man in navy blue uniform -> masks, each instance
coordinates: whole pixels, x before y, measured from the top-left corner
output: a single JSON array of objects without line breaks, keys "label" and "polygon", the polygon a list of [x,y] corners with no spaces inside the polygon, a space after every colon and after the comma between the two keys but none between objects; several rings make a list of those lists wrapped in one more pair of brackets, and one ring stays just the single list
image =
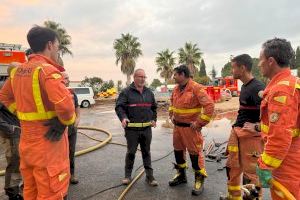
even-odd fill
[{"label": "man in navy blue uniform", "polygon": [[134,73],[134,82],[131,84],[121,92],[116,102],[115,110],[117,115],[120,120],[125,131],[125,135],[127,142],[127,151],[125,161],[125,178],[121,181],[125,186],[131,182],[131,175],[134,163],[136,151],[139,143],[142,152],[143,164],[145,169],[146,175],[146,180],[149,185],[153,186],[157,186],[158,184],[153,175],[153,170],[151,164],[151,157],[150,148],[152,137],[152,132],[151,127],[156,127],[157,113],[156,111],[157,107],[154,96],[153,92],[149,88],[145,87],[145,81],[146,77],[144,69],[137,69]]}]

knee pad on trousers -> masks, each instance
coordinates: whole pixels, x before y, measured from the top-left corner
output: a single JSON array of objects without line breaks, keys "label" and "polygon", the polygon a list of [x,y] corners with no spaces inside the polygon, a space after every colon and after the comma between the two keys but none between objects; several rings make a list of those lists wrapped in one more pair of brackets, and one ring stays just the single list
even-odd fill
[{"label": "knee pad on trousers", "polygon": [[184,164],[186,162],[184,158],[184,151],[181,150],[177,151],[179,150],[174,150],[175,159],[177,164]]},{"label": "knee pad on trousers", "polygon": [[199,163],[198,164],[199,158],[198,160],[199,156],[197,155],[191,155],[190,153],[190,157],[192,164],[192,166],[194,170],[200,170]]}]

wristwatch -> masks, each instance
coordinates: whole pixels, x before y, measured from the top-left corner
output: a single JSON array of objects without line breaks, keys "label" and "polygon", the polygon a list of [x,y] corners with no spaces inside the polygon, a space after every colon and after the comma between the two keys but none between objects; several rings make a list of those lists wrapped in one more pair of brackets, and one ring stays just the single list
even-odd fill
[{"label": "wristwatch", "polygon": [[258,123],[257,122],[254,126],[255,131],[260,132],[261,132],[260,124]]}]

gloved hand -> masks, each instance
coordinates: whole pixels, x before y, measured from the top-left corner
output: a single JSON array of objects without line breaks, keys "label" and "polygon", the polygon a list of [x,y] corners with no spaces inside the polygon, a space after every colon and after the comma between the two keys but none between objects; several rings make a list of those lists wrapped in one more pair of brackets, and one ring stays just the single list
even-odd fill
[{"label": "gloved hand", "polygon": [[270,170],[264,169],[259,168],[259,166],[256,166],[256,173],[259,177],[259,178],[262,188],[269,188],[270,186],[269,182],[272,178],[272,174]]},{"label": "gloved hand", "polygon": [[45,126],[49,126],[49,130],[46,132],[45,137],[49,140],[53,142],[58,141],[60,140],[66,128],[66,125],[62,124],[56,116],[55,118],[51,119],[44,123]]}]

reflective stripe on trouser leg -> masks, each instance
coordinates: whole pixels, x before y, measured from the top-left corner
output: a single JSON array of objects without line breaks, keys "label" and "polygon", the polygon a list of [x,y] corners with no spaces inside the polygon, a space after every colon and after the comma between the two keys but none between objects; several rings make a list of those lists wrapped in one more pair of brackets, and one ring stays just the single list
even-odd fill
[{"label": "reflective stripe on trouser leg", "polygon": [[230,195],[234,197],[241,197],[241,180],[242,170],[239,168],[229,168],[227,166],[228,181],[227,183],[228,189],[229,196]]},{"label": "reflective stripe on trouser leg", "polygon": [[204,167],[202,168],[200,168],[199,163],[199,156],[197,155],[191,155],[190,153],[190,157],[192,164],[192,166],[196,174],[197,173],[198,173],[206,177],[207,177],[207,173]]},{"label": "reflective stripe on trouser leg", "polygon": [[183,136],[184,132],[182,128],[180,127],[175,126],[173,130],[173,141],[174,153],[176,164],[177,164],[179,168],[185,168],[187,167],[186,160],[186,147],[184,143],[183,142]]},{"label": "reflective stripe on trouser leg", "polygon": [[228,157],[227,161],[226,166],[230,168],[238,168],[240,167],[239,152],[239,143],[237,135],[235,129],[232,129],[231,132],[228,142],[227,149]]},{"label": "reflective stripe on trouser leg", "polygon": [[[200,132],[193,129],[189,127],[176,127],[176,131],[173,132],[178,135],[180,135],[173,138],[180,139],[181,139],[180,144],[184,147],[182,150],[188,149],[187,150],[190,155],[194,155],[198,156],[198,168],[194,163],[194,168],[197,170],[204,168],[205,168],[204,162],[203,149],[203,137]],[[174,149],[177,150],[181,150],[177,148],[176,148]]]},{"label": "reflective stripe on trouser leg", "polygon": [[[256,173],[256,169],[257,161],[259,157],[263,150],[263,142],[261,137],[239,137],[240,164],[243,171],[243,176],[245,177],[245,181],[243,180],[244,183],[248,178],[247,182],[252,184],[259,185],[259,181],[258,177]],[[236,131],[239,132],[247,132],[241,129]],[[247,134],[245,133],[240,133],[243,134]]]},{"label": "reflective stripe on trouser leg", "polygon": [[241,189],[240,189],[242,169],[241,171],[240,167],[239,154],[239,150],[238,146],[239,146],[237,134],[236,135],[235,129],[232,129],[231,132],[228,143],[227,147],[228,157],[226,165],[227,167],[227,172],[228,180],[227,184],[228,188],[228,192],[230,199],[239,198],[241,198]]}]

